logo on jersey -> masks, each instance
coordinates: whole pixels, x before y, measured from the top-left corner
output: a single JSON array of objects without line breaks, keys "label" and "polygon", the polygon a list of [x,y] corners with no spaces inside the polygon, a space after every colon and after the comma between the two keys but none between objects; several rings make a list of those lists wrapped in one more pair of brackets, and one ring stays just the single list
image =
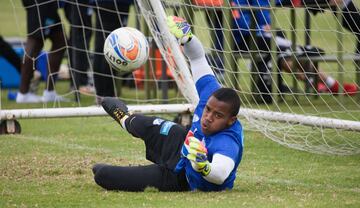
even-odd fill
[{"label": "logo on jersey", "polygon": [[158,118],[157,118],[153,121],[153,125],[159,125],[165,120]]},{"label": "logo on jersey", "polygon": [[160,134],[167,136],[168,135],[170,130],[173,125],[175,125],[175,123],[170,121],[167,121],[163,123],[160,130]]},{"label": "logo on jersey", "polygon": [[192,122],[198,122],[199,120],[199,116],[196,114],[194,114]]},{"label": "logo on jersey", "polygon": [[[194,134],[191,130],[189,130],[185,138],[187,138],[185,140],[185,144],[187,142],[188,142],[188,138],[195,135]],[[195,128],[195,130],[196,130],[196,129]],[[188,143],[187,143],[187,144],[188,144]]]}]

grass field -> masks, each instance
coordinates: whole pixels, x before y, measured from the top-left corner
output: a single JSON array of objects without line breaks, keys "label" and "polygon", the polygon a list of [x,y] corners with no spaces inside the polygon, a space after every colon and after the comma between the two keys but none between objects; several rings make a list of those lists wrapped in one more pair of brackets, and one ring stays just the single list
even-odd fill
[{"label": "grass field", "polygon": [[[144,146],[142,142],[128,135],[109,117],[94,117],[90,118],[42,119],[29,119],[19,120],[23,132],[19,135],[0,135],[0,207],[220,207],[360,207],[360,155],[346,156],[319,155],[295,150],[279,145],[259,133],[245,129],[245,148],[242,162],[238,169],[234,190],[217,193],[190,192],[186,193],[162,193],[150,188],[143,193],[111,192],[103,190],[94,183],[91,169],[92,165],[99,162],[120,165],[128,165],[149,164],[145,159]],[[355,98],[346,98],[341,104],[337,97],[323,96],[319,99],[301,98],[299,105],[287,105],[293,100],[269,108],[301,113],[305,112],[316,115],[356,120],[360,120],[359,107]],[[6,37],[16,36],[25,37],[25,16],[19,0],[2,0],[0,4],[0,34]],[[1,91],[1,109],[90,106],[94,104],[94,97],[83,95],[81,103],[41,104],[18,104],[7,100],[7,89]],[[336,34],[329,32],[321,35],[313,35],[313,41],[328,51],[336,51],[336,44],[327,44],[335,41]],[[325,19],[333,17],[328,13],[316,17],[314,26],[324,29],[329,28],[336,28],[334,23]],[[353,51],[353,37],[346,32],[344,44],[346,51]],[[60,94],[68,94],[68,82],[58,82],[57,89]],[[288,27],[288,21],[279,13],[279,20],[284,29]],[[357,133],[348,133],[343,135],[358,141]],[[124,89],[125,97],[134,96],[134,91]],[[329,65],[328,71],[336,74],[334,65]],[[353,79],[350,73],[346,73],[346,79]],[[348,64],[346,70],[353,70],[352,65]],[[144,93],[140,91],[139,99],[144,98]],[[176,92],[172,92],[172,97],[177,96]],[[170,120],[174,115],[166,115]],[[246,76],[241,80],[249,80]]]},{"label": "grass field", "polygon": [[245,150],[243,160],[238,169],[237,177],[234,190],[221,193],[161,193],[151,189],[143,193],[107,192],[94,184],[90,167],[97,162],[103,162],[120,165],[137,164],[146,164],[144,157],[144,146],[139,140],[132,138],[123,132],[109,117],[105,118],[49,119],[27,120],[20,121],[24,132],[20,135],[13,135],[1,136],[0,141],[0,207],[154,207],[264,207],[359,207],[360,181],[359,156],[349,156],[345,157],[313,154],[292,150],[279,145],[265,138],[261,134],[246,131]]}]

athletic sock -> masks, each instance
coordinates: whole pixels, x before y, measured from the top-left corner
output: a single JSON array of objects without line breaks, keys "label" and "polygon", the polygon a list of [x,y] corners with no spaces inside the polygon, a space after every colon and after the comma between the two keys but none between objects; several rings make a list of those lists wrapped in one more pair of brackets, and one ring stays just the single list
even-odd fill
[{"label": "athletic sock", "polygon": [[333,78],[329,76],[328,76],[325,81],[326,86],[329,88],[333,87],[336,82],[337,81]]}]

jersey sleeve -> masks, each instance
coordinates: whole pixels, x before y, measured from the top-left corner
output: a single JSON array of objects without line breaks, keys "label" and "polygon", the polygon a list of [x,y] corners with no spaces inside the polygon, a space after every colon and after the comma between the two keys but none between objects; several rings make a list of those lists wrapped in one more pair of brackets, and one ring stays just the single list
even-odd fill
[{"label": "jersey sleeve", "polygon": [[234,139],[227,135],[222,135],[214,141],[217,144],[213,144],[217,147],[216,148],[213,153],[213,155],[216,154],[220,154],[226,156],[230,158],[236,162],[239,156],[239,152],[241,147],[239,145]]}]

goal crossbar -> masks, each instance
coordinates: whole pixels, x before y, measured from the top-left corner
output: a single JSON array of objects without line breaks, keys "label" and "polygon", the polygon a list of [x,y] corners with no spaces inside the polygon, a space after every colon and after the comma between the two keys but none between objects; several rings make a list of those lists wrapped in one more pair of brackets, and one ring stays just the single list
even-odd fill
[{"label": "goal crossbar", "polygon": [[[56,108],[27,109],[5,110],[0,110],[0,120],[22,119],[41,118],[53,118],[76,117],[104,116],[107,114],[103,108],[99,106],[92,106],[88,107],[78,107]],[[133,113],[152,114],[163,114],[185,112],[193,112],[192,104],[167,104],[165,105],[128,105],[129,111]]]},{"label": "goal crossbar", "polygon": [[[352,131],[360,131],[360,122],[340,119],[320,117],[290,113],[286,113],[263,110],[259,110],[246,108],[242,108],[239,112],[239,117],[262,119],[272,121],[281,122],[311,126],[315,126],[325,128],[340,129]],[[0,120],[42,118],[76,117],[97,116],[104,116],[108,114],[100,107],[96,106],[90,107],[80,107],[58,108],[27,109],[7,110],[0,110]],[[194,108],[193,104],[165,104],[161,105],[129,105],[129,111],[133,113],[152,114],[163,114],[187,112],[193,112]]]}]

